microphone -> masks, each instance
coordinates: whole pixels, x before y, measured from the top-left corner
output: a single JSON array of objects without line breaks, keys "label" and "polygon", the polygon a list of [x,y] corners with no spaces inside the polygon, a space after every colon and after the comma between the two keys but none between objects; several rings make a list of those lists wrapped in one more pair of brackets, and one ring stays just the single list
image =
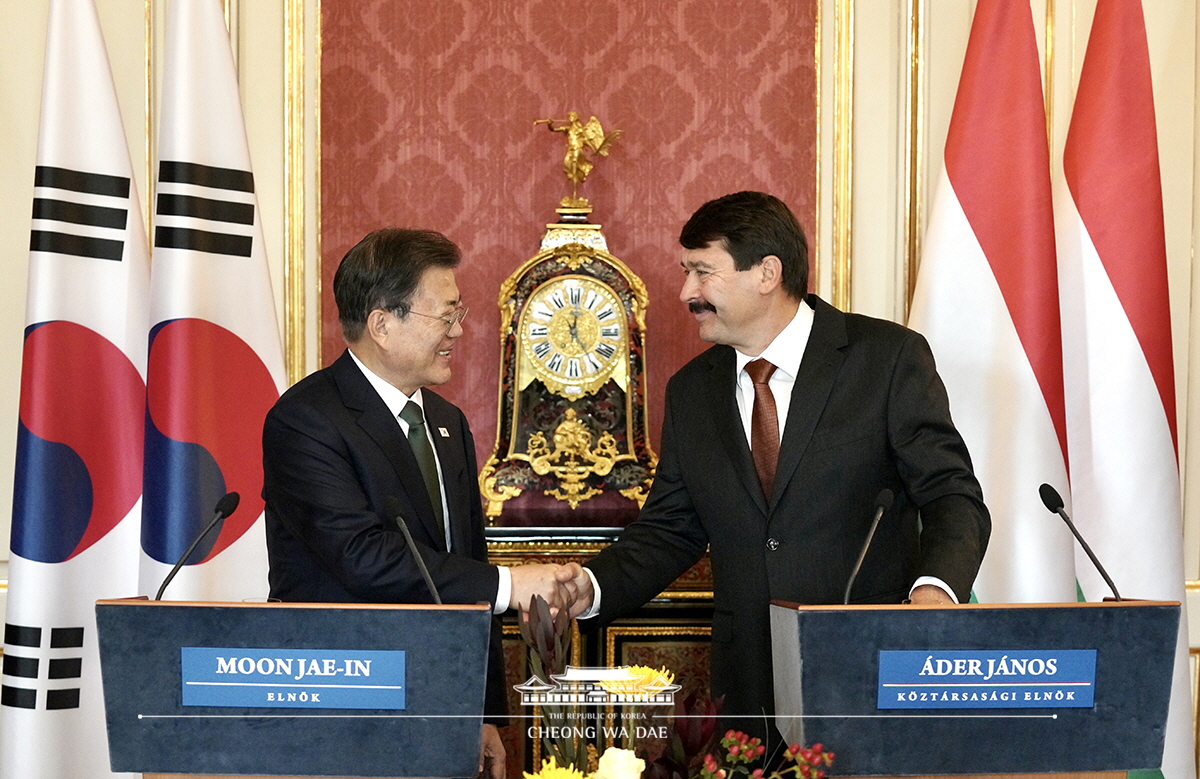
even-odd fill
[{"label": "microphone", "polygon": [[443,605],[440,595],[430,575],[426,564],[420,551],[416,546],[403,515],[401,504],[395,496],[388,495],[385,499],[385,511],[394,518],[400,528],[408,546],[415,559],[420,572],[436,604]]},{"label": "microphone", "polygon": [[889,489],[885,488],[878,495],[875,501],[876,510],[865,542],[854,566],[845,589],[843,604],[848,606],[852,588],[879,523],[884,513],[891,507],[894,500],[894,493]]},{"label": "microphone", "polygon": [[240,501],[240,495],[236,492],[229,492],[220,499],[215,506],[213,519],[207,525],[196,537],[174,566],[162,583],[156,594],[154,600],[159,601],[167,587],[201,541],[220,521],[229,516],[235,511]]},{"label": "microphone", "polygon": [[1064,502],[1059,493],[1050,484],[1044,483],[1039,488],[1039,493],[1043,503],[1050,512],[1059,515],[1065,522],[1109,587],[1112,591],[1116,601],[1123,601],[1115,585],[1102,565],[1067,514],[1064,509]]}]

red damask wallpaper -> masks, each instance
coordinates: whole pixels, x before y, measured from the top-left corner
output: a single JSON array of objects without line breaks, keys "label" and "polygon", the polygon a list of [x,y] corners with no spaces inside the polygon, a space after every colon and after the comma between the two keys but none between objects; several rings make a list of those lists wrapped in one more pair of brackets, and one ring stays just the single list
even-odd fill
[{"label": "red damask wallpaper", "polygon": [[588,0],[322,0],[321,94],[322,362],[331,363],[343,349],[332,297],[332,276],[342,255],[367,231],[388,225],[433,228],[450,236],[465,252],[457,281],[471,313],[455,355],[455,378],[438,391],[463,408],[472,425],[481,464],[490,453],[495,439],[499,351],[497,293],[501,282],[534,252],[560,198],[570,192],[562,170],[563,136],[532,125],[537,118],[564,118],[568,109],[599,117],[606,130],[624,130],[610,157],[601,160],[580,191],[596,208],[590,220],[603,225],[610,250],[644,280],[649,292],[647,360],[651,441],[658,450],[664,386],[671,374],[704,348],[691,317],[679,300],[678,231],[702,202],[743,188],[768,191],[787,201],[810,234],[815,212],[815,0]]}]

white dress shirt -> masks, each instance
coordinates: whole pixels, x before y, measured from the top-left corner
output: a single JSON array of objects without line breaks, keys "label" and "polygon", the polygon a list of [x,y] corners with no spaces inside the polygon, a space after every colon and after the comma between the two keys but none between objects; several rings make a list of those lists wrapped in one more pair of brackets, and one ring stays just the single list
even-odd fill
[{"label": "white dress shirt", "polygon": [[[753,382],[745,368],[751,361],[761,358],[775,365],[776,369],[767,382],[775,401],[781,443],[786,424],[792,394],[799,369],[813,327],[814,311],[806,302],[800,302],[793,318],[759,356],[751,356],[735,350],[736,400],[747,442],[751,441],[752,412],[755,392]],[[937,577],[921,576],[913,584],[910,592],[923,584],[931,584],[940,588],[956,603],[959,603],[952,589]],[[600,612],[600,588],[590,569],[585,568],[595,591],[592,607],[579,616],[583,618],[593,617]]]},{"label": "white dress shirt", "polygon": [[735,350],[736,387],[736,399],[747,441],[751,441],[751,421],[755,392],[753,382],[745,368],[750,362],[757,359],[764,359],[777,367],[768,381],[775,403],[779,423],[778,428],[781,442],[786,422],[793,388],[812,328],[814,312],[806,303],[800,303],[794,317],[759,356],[749,356]]},{"label": "white dress shirt", "polygon": [[[351,349],[350,356],[383,401],[394,418],[398,421],[403,433],[407,438],[409,426],[399,415],[410,400],[420,406],[424,416],[422,389],[418,388],[414,394],[410,397],[366,367]],[[450,514],[445,489],[445,483],[437,450],[429,433],[429,425],[426,417],[425,435],[429,440],[437,468],[446,543],[446,551],[453,552],[450,525]],[[501,613],[507,610],[511,599],[511,574],[507,568],[498,565],[499,578],[497,595],[493,613]]]}]

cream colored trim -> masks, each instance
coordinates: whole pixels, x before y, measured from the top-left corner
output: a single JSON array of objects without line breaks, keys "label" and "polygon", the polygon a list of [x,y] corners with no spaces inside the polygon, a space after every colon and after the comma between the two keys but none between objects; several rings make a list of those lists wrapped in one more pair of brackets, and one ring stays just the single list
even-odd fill
[{"label": "cream colored trim", "polygon": [[903,315],[906,322],[915,287],[920,259],[923,218],[924,150],[924,69],[922,45],[924,32],[923,23],[925,0],[908,0],[908,18],[907,51],[908,75],[905,85],[905,175],[904,207],[905,255],[904,263],[905,289]]},{"label": "cream colored trim", "polygon": [[314,326],[316,345],[316,352],[318,363],[322,358],[322,348],[323,338],[322,327],[324,320],[323,289],[323,244],[321,224],[322,153],[321,144],[321,90],[323,49],[321,0],[315,0],[314,87],[314,113],[313,120],[315,129],[314,154],[314,208],[316,255],[314,266],[315,270],[315,292],[316,314]]},{"label": "cream colored trim", "polygon": [[853,216],[852,212],[853,104],[853,50],[854,0],[835,0],[834,15],[834,60],[835,64],[834,85],[833,213],[832,304],[842,310],[849,310],[851,299],[852,247]]},{"label": "cream colored trim", "polygon": [[148,248],[152,248],[155,179],[154,170],[155,153],[153,127],[154,99],[154,59],[153,55],[154,35],[154,17],[153,10],[154,0],[144,0],[144,40],[145,74],[144,116],[146,188],[143,206],[146,212],[145,222],[149,236]]},{"label": "cream colored trim", "polygon": [[286,0],[284,12],[285,42],[285,197],[284,334],[285,359],[288,383],[293,384],[305,375],[305,306],[306,302],[305,277],[305,98],[305,0]]},{"label": "cream colored trim", "polygon": [[1044,88],[1044,94],[1048,141],[1050,149],[1054,149],[1054,48],[1054,8],[1055,0],[1046,0],[1045,23]]},{"label": "cream colored trim", "polygon": [[815,123],[814,154],[814,223],[809,226],[809,252],[811,260],[811,271],[809,279],[809,289],[815,293],[820,293],[820,281],[822,234],[822,159],[823,155],[822,138],[823,118],[822,114],[823,96],[822,67],[822,14],[823,0],[813,0],[815,8],[814,25],[814,43],[813,47],[815,100],[814,111]]}]

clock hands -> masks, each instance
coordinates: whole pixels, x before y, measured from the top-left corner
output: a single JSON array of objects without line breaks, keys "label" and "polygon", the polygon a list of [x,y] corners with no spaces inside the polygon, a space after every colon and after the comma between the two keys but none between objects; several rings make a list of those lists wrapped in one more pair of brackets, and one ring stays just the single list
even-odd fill
[{"label": "clock hands", "polygon": [[574,303],[572,314],[573,318],[569,326],[569,330],[571,337],[580,347],[584,352],[588,351],[587,346],[580,340],[578,333],[578,324],[580,312],[579,305]]}]

